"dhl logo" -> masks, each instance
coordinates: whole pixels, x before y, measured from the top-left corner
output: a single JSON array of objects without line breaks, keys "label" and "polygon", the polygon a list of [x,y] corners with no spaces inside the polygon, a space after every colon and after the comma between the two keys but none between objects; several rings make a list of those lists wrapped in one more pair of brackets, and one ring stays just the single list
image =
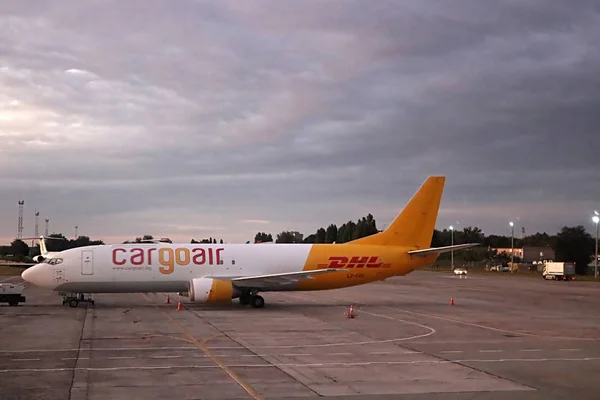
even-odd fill
[{"label": "dhl logo", "polygon": [[329,262],[328,264],[319,264],[319,268],[390,268],[391,264],[380,261],[378,256],[354,256],[350,258],[343,256],[332,256],[328,258]]}]

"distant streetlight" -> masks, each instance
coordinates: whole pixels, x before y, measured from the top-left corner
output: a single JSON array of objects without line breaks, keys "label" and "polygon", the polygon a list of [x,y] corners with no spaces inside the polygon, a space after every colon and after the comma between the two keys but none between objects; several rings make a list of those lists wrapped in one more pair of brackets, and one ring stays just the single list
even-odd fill
[{"label": "distant streetlight", "polygon": [[514,261],[514,223],[511,221],[509,224],[511,228],[511,268]]},{"label": "distant streetlight", "polygon": [[598,239],[599,227],[600,217],[598,211],[595,211],[595,214],[592,219],[593,221],[596,225],[596,231],[595,252],[595,261],[594,259],[595,265],[595,279],[597,279],[598,275]]},{"label": "distant streetlight", "polygon": [[[454,234],[454,230],[453,226],[450,226],[449,228],[451,232],[451,246],[455,245],[454,244],[454,238],[453,240]],[[451,249],[451,269],[453,272],[454,268],[454,264],[453,249]]]}]

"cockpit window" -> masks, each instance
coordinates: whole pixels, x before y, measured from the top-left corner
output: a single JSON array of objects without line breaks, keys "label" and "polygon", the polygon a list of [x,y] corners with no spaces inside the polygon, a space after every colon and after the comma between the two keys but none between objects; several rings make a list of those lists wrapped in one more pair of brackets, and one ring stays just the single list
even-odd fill
[{"label": "cockpit window", "polygon": [[53,265],[57,265],[62,263],[63,261],[63,259],[61,258],[53,258],[48,260],[48,264]]}]

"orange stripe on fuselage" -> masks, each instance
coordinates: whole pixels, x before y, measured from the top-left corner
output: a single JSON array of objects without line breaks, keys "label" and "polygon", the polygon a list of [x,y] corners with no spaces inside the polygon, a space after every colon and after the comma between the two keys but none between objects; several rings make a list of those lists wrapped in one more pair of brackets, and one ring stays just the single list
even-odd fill
[{"label": "orange stripe on fuselage", "polygon": [[435,261],[437,255],[425,257],[412,257],[406,253],[411,249],[398,246],[389,246],[338,244],[314,244],[310,251],[303,270],[307,271],[328,268],[343,268],[349,271],[334,272],[315,276],[311,279],[302,280],[298,283],[297,290],[318,290],[342,288],[383,280],[392,276],[405,275],[411,272],[415,269],[423,267]]}]

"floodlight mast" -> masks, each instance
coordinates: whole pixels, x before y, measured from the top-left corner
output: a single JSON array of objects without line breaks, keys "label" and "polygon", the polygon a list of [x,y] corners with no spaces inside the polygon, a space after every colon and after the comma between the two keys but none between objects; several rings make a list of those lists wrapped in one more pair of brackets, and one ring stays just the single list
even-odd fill
[{"label": "floodlight mast", "polygon": [[595,271],[594,275],[596,280],[598,277],[598,245],[599,227],[600,217],[598,211],[595,211],[595,215],[591,218],[596,225],[596,229],[595,248],[595,260],[594,258]]}]

